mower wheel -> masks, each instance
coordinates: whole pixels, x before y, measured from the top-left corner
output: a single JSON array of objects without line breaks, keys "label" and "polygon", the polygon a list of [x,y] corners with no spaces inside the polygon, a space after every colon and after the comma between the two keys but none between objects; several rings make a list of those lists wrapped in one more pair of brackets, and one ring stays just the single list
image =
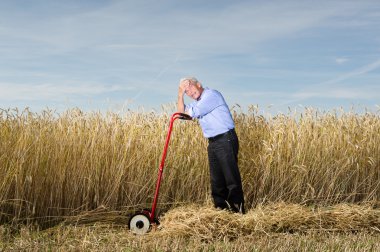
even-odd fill
[{"label": "mower wheel", "polygon": [[145,214],[141,212],[135,214],[130,218],[129,223],[129,229],[132,233],[140,235],[146,234],[150,230],[151,226],[151,224],[148,216]]}]

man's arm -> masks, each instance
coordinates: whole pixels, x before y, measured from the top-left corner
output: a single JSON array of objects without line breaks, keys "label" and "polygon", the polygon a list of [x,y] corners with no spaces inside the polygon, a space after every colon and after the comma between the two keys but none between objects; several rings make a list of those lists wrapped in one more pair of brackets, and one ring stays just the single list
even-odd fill
[{"label": "man's arm", "polygon": [[184,81],[180,83],[178,93],[177,107],[177,111],[181,113],[186,113],[185,110],[184,99],[184,95],[186,88],[187,86],[188,88],[189,83],[188,81]]},{"label": "man's arm", "polygon": [[177,109],[178,112],[183,113],[185,112],[184,97],[184,93],[179,90],[178,94]]}]

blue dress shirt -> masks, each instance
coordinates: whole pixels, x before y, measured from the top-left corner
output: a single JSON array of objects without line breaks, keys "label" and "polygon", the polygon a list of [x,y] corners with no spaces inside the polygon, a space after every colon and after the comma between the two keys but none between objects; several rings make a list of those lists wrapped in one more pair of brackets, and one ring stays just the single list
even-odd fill
[{"label": "blue dress shirt", "polygon": [[204,88],[203,92],[198,100],[193,102],[188,105],[185,105],[185,111],[193,118],[199,119],[203,134],[206,138],[213,137],[220,134],[224,133],[234,128],[234,123],[229,108],[220,92],[208,88]]}]

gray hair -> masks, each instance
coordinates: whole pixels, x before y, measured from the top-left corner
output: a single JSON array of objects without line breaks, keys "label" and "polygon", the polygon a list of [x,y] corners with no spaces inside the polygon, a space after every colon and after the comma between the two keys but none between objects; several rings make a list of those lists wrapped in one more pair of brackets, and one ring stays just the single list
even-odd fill
[{"label": "gray hair", "polygon": [[199,84],[201,86],[203,85],[197,80],[198,79],[192,76],[188,76],[190,77],[185,77],[180,79],[180,83],[184,81],[188,81],[186,80],[190,81],[190,84]]}]

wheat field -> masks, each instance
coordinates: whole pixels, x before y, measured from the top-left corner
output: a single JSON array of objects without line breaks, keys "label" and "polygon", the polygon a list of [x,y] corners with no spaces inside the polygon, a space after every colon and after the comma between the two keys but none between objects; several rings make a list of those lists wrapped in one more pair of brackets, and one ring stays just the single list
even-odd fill
[{"label": "wheat field", "polygon": [[[8,109],[0,111],[0,225],[36,225],[40,228],[50,228],[78,216],[102,209],[125,216],[138,209],[149,207],[152,202],[157,174],[171,113],[163,111],[159,113],[127,111],[123,114],[92,112],[84,112],[77,108],[60,113],[48,110],[37,113],[27,110]],[[338,110],[324,112],[306,107],[302,112],[291,111],[273,116],[263,115],[256,106],[250,106],[245,113],[237,107],[232,111],[240,141],[239,162],[247,210],[254,211],[262,206],[279,203],[289,206],[296,204],[301,207],[326,207],[342,204],[368,205],[376,210],[380,197],[380,118],[377,112],[358,113]],[[193,204],[211,206],[207,152],[207,141],[203,137],[197,121],[175,121],[169,148],[159,200],[159,214]],[[377,212],[369,229],[374,230],[380,228],[376,218],[380,218]]]}]

